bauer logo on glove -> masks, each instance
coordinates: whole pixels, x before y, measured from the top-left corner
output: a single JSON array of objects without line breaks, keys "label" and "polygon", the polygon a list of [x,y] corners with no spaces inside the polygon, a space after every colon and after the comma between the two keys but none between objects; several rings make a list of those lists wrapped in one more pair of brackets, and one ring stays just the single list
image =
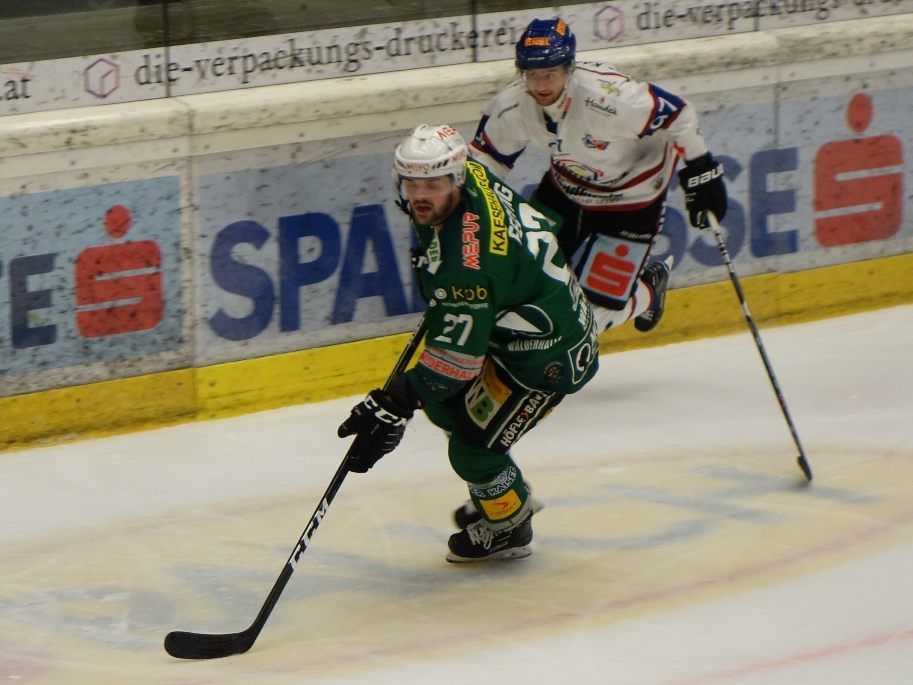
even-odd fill
[{"label": "bauer logo on glove", "polygon": [[697,228],[709,228],[709,223],[706,214],[709,210],[721,221],[728,208],[727,192],[724,182],[724,167],[708,153],[702,156],[686,162],[684,168],[679,171],[679,179],[685,194],[685,206],[689,214],[690,223]]},{"label": "bauer logo on glove", "polygon": [[721,164],[714,168],[701,174],[700,176],[688,178],[688,189],[694,189],[701,185],[708,183],[717,178],[723,175],[724,171]]}]

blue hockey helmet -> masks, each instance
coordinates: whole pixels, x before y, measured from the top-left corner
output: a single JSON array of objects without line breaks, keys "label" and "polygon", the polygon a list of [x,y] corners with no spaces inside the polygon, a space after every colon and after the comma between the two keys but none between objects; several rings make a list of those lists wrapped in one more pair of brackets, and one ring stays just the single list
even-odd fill
[{"label": "blue hockey helmet", "polygon": [[516,44],[516,64],[518,69],[523,70],[561,66],[571,66],[575,60],[576,50],[576,39],[569,26],[561,19],[534,19],[528,26]]}]

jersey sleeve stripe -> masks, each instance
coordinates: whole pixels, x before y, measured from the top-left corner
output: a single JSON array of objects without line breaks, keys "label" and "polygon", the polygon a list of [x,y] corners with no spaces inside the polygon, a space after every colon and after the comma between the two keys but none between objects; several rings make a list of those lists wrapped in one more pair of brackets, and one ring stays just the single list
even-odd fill
[{"label": "jersey sleeve stripe", "polygon": [[653,84],[649,84],[648,89],[653,102],[652,110],[644,127],[638,137],[650,135],[660,128],[667,128],[672,125],[687,105],[685,101],[673,94]]},{"label": "jersey sleeve stripe", "polygon": [[488,155],[508,168],[513,168],[517,159],[524,151],[525,147],[511,155],[506,155],[497,151],[486,134],[482,131],[469,145],[479,151]]},{"label": "jersey sleeve stripe", "polygon": [[511,170],[519,156],[525,150],[525,146],[513,154],[508,155],[500,152],[494,145],[485,129],[490,117],[489,115],[483,115],[480,121],[473,139],[469,146],[489,156],[499,163]]}]

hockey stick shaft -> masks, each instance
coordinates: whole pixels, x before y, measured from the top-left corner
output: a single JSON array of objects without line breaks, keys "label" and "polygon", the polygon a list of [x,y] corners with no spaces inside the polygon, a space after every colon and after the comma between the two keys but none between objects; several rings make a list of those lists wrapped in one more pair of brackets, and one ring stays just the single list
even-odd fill
[{"label": "hockey stick shaft", "polygon": [[783,394],[764,346],[758,329],[751,314],[743,291],[736,273],[717,218],[713,212],[707,211],[708,220],[715,236],[721,255],[726,266],[744,315],[763,363],[782,412],[799,453],[797,460],[798,464],[809,482],[813,479],[813,475],[804,450],[800,441],[798,433],[789,411]]},{"label": "hockey stick shaft", "polygon": [[[354,443],[349,448],[293,550],[254,621],[247,629],[239,633],[213,634],[173,631],[166,636],[164,646],[167,653],[177,658],[194,659],[218,658],[248,651],[256,640],[293,573],[301,556],[307,549],[312,536],[325,517],[348,472],[347,463],[354,450]],[[383,387],[386,391],[395,377],[404,371],[420,344],[426,330],[426,324],[424,315],[411,336]]]}]

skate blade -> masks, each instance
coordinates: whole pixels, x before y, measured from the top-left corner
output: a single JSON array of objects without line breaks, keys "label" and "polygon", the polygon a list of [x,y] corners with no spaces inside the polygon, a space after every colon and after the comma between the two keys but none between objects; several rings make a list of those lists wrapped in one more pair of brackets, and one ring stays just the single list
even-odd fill
[{"label": "skate blade", "polygon": [[451,563],[467,563],[497,561],[503,561],[527,558],[532,554],[532,548],[528,545],[504,550],[482,557],[463,557],[450,552],[446,555],[446,560]]}]

